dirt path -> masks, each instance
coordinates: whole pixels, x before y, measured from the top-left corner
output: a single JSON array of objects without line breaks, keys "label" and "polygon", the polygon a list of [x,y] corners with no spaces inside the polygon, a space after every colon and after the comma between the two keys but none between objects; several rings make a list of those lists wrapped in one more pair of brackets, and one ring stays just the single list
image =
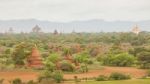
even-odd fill
[{"label": "dirt path", "polygon": [[[100,70],[91,70],[87,73],[77,74],[64,74],[64,78],[67,79],[72,79],[75,77],[73,76],[78,76],[78,78],[84,78],[89,77],[87,78],[92,77],[97,77],[99,75],[109,75],[113,72],[119,72],[127,74],[130,74],[132,77],[137,78],[144,76],[146,74],[146,70],[139,69],[128,67],[104,67],[104,69]],[[0,72],[0,78],[4,78],[6,80],[11,80],[16,78],[20,78],[24,81],[32,80],[36,80],[39,74],[38,72],[33,72],[17,71],[10,71],[12,72],[8,71],[10,72],[6,71],[2,71],[4,72]],[[4,83],[7,84],[9,83]]]}]

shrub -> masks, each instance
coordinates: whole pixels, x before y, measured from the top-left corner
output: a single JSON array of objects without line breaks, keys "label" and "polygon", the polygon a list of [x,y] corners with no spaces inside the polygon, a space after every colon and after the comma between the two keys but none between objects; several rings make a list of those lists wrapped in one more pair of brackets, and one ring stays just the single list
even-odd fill
[{"label": "shrub", "polygon": [[125,67],[126,66],[130,66],[134,64],[136,59],[135,58],[134,56],[130,55],[127,53],[122,53],[120,54],[116,54],[112,55],[114,54],[110,54],[108,55],[103,57],[102,60],[104,65],[117,66]]},{"label": "shrub", "polygon": [[37,84],[32,80],[31,80],[26,83],[28,84]]},{"label": "shrub", "polygon": [[74,55],[74,60],[80,63],[87,63],[89,59],[90,55],[86,52],[88,51],[83,51],[85,52],[82,52],[78,54]]},{"label": "shrub", "polygon": [[65,61],[61,62],[61,64],[60,69],[64,71],[74,72],[73,71],[75,70],[75,66],[67,61]]},{"label": "shrub", "polygon": [[51,53],[53,54],[49,54],[51,55],[47,57],[44,63],[45,64],[45,68],[50,71],[53,72],[57,67],[56,68],[56,63],[61,59],[60,55],[56,53]]},{"label": "shrub", "polygon": [[111,80],[123,80],[130,79],[130,77],[131,76],[120,73],[114,72],[116,73],[112,73],[109,78]]},{"label": "shrub", "polygon": [[94,63],[93,60],[89,59],[87,62],[87,64],[93,64]]},{"label": "shrub", "polygon": [[17,78],[13,80],[12,83],[13,84],[22,84],[22,83],[21,79]]},{"label": "shrub", "polygon": [[61,59],[60,55],[57,53],[51,53],[53,54],[49,54],[51,55],[46,58],[46,62],[50,62],[49,61],[53,63],[55,63]]},{"label": "shrub", "polygon": [[[38,77],[38,82],[43,84],[47,84],[52,83],[51,84],[54,82],[60,83],[63,79],[63,75],[61,71],[52,71],[54,72],[47,70],[46,70],[41,74],[42,75]],[[49,82],[50,83],[48,83],[48,82]]]},{"label": "shrub", "polygon": [[144,51],[142,52],[141,52],[137,55],[138,61],[139,61],[141,65],[140,64],[141,68],[147,69],[150,69],[150,52]]},{"label": "shrub", "polygon": [[52,62],[51,61],[47,61],[45,64],[45,69],[50,71],[54,71],[56,69],[56,65]]},{"label": "shrub", "polygon": [[44,70],[39,78],[38,77],[39,80],[43,78],[51,78],[52,76],[52,74],[53,72],[49,70]]},{"label": "shrub", "polygon": [[96,79],[96,81],[104,81],[108,80],[108,77],[103,75],[99,75]]},{"label": "shrub", "polygon": [[98,61],[99,62],[103,61],[103,56],[99,55],[96,57],[97,62]]},{"label": "shrub", "polygon": [[81,64],[80,70],[82,71],[80,72],[88,72],[88,68],[86,64]]},{"label": "shrub", "polygon": [[61,71],[58,71],[54,72],[53,76],[54,80],[58,83],[62,83],[60,82],[63,81],[63,75]]},{"label": "shrub", "polygon": [[37,79],[39,83],[43,82],[43,80],[46,81],[48,81],[54,78],[53,77],[54,72],[50,72],[52,71],[46,69],[46,71],[45,69],[42,73],[38,78],[39,79]]}]

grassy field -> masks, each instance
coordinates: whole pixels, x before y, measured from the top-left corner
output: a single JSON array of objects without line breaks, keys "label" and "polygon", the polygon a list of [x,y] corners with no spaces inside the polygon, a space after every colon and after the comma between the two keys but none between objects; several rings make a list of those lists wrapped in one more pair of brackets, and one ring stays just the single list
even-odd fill
[{"label": "grassy field", "polygon": [[135,79],[131,80],[127,80],[115,81],[92,81],[77,83],[80,84],[150,84],[150,79]]}]

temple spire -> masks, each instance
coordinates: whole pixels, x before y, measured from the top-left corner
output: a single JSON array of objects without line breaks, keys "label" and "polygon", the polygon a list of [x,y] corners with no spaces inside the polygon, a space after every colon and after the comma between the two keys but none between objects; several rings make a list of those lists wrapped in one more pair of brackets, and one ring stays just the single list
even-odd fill
[{"label": "temple spire", "polygon": [[132,30],[132,32],[138,35],[140,32],[140,30],[138,26],[136,24]]},{"label": "temple spire", "polygon": [[53,34],[56,35],[58,35],[58,31],[55,29]]},{"label": "temple spire", "polygon": [[37,25],[36,25],[32,28],[32,32],[35,33],[40,33],[41,32],[41,28]]}]

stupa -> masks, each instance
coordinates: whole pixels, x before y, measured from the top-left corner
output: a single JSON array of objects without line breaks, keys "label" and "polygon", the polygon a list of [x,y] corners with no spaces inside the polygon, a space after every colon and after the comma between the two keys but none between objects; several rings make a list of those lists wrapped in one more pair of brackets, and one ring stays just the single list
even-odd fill
[{"label": "stupa", "polygon": [[41,32],[41,28],[37,25],[34,25],[36,26],[32,28],[32,32],[36,33],[40,33]]},{"label": "stupa", "polygon": [[56,35],[58,35],[59,34],[57,30],[55,29],[53,34]]},{"label": "stupa", "polygon": [[132,30],[132,32],[138,35],[140,32],[140,30],[138,26],[136,25]]},{"label": "stupa", "polygon": [[36,46],[34,47],[33,48],[31,54],[28,59],[28,67],[35,68],[42,68],[43,66],[42,59],[40,54]]}]

